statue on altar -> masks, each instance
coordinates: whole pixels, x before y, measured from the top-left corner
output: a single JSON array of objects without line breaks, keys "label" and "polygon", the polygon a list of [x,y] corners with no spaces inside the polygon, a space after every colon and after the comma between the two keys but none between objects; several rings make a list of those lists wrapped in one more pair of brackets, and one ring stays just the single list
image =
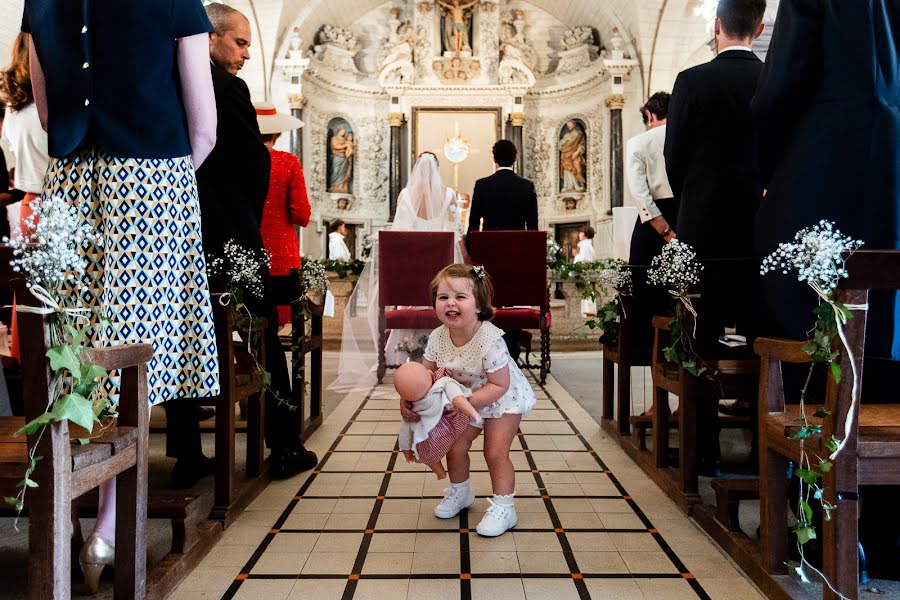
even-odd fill
[{"label": "statue on altar", "polygon": [[472,53],[472,28],[473,8],[481,0],[435,0],[442,10],[442,43],[444,52],[452,52],[458,55],[463,52]]}]

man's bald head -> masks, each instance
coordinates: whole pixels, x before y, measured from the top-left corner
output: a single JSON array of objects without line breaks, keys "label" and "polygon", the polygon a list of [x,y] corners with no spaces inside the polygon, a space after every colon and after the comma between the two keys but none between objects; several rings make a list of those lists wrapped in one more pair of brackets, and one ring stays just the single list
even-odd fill
[{"label": "man's bald head", "polygon": [[240,12],[222,3],[211,3],[204,8],[216,32],[210,34],[210,57],[216,65],[232,74],[236,74],[243,66],[245,61],[250,59],[249,50],[251,42],[251,34],[249,20]]}]

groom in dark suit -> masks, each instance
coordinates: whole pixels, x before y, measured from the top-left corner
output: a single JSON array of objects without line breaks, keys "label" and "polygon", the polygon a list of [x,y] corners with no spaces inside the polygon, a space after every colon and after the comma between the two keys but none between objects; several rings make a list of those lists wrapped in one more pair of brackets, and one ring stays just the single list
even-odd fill
[{"label": "groom in dark suit", "polygon": [[[503,139],[495,143],[492,150],[496,170],[494,174],[476,181],[473,194],[469,218],[468,231],[537,230],[537,197],[533,182],[516,174],[513,168],[517,158],[517,148],[511,141]],[[512,359],[517,360],[520,352],[519,341],[521,330],[510,330],[505,333],[504,337]],[[468,250],[469,244],[467,235],[466,246]]]},{"label": "groom in dark suit", "polygon": [[[755,127],[750,105],[763,64],[751,50],[752,41],[763,31],[762,20],[766,6],[766,0],[719,0],[715,23],[716,59],[681,72],[675,82],[669,105],[664,154],[669,183],[679,202],[676,236],[696,250],[699,260],[754,257],[753,226],[761,195]],[[726,324],[736,324],[739,333],[753,337],[752,302],[757,294],[756,277],[745,269],[729,271],[730,278],[714,288],[709,285],[702,286],[702,317],[698,323],[698,346],[706,353],[720,353],[724,347],[717,342]],[[711,399],[698,408],[698,430],[705,433],[699,442],[698,455],[706,461],[701,470],[714,475],[719,458],[717,404]]]},{"label": "groom in dark suit", "polygon": [[500,140],[494,145],[492,150],[496,171],[493,175],[477,181],[474,188],[469,219],[468,231],[527,230],[537,230],[537,198],[533,182],[518,175],[513,169],[517,156],[516,146],[510,140]]}]

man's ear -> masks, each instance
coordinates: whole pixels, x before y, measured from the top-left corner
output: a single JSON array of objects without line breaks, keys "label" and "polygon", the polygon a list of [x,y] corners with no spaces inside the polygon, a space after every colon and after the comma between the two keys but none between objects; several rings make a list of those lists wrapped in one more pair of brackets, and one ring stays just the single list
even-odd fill
[{"label": "man's ear", "polygon": [[714,34],[717,36],[721,35],[721,23],[718,17],[716,17],[714,23]]},{"label": "man's ear", "polygon": [[752,39],[756,39],[760,37],[760,36],[763,32],[765,28],[765,24],[761,23],[757,29]]}]

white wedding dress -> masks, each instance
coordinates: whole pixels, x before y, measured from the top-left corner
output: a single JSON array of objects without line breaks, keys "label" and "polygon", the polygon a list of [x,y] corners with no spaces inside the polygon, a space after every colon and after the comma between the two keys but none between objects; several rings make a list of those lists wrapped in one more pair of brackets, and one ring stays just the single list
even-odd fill
[{"label": "white wedding dress", "polygon": [[[344,316],[338,378],[329,386],[329,390],[344,392],[363,390],[368,391],[376,383],[378,327],[378,246],[376,237],[373,244],[371,255],[348,301]],[[397,231],[449,231],[455,234],[455,262],[462,262],[461,249],[462,234],[457,192],[442,185],[436,159],[426,152],[417,161],[410,176],[407,187],[400,192],[394,221],[385,229]],[[385,344],[387,364],[401,364],[407,360],[407,354],[397,349],[408,338],[427,337],[431,330],[393,330]]]}]

